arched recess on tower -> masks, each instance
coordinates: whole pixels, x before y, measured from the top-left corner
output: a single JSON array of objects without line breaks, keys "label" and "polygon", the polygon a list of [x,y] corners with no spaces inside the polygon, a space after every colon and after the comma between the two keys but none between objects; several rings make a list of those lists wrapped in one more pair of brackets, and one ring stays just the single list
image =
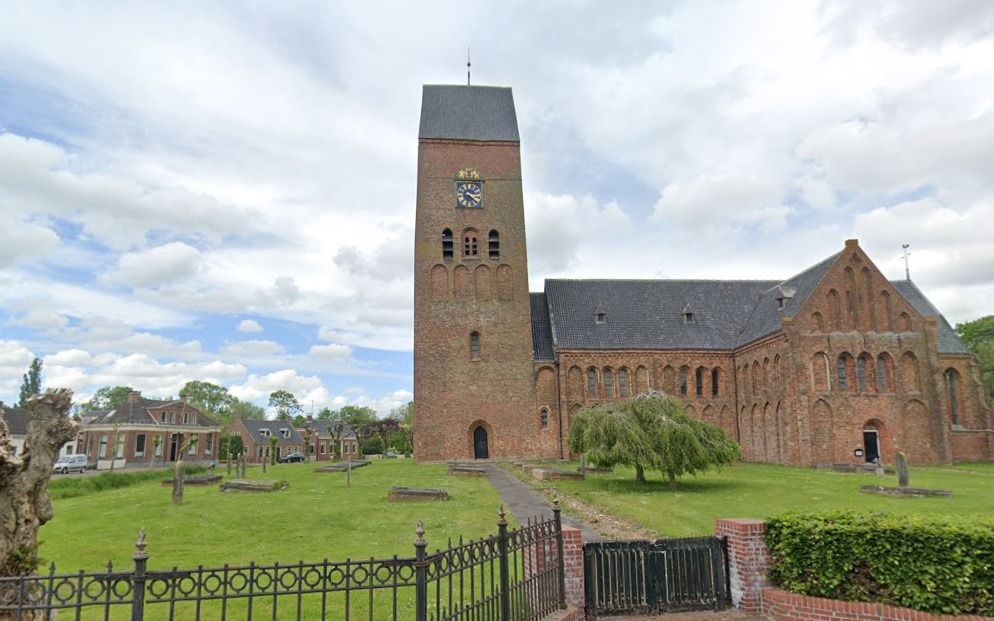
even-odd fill
[{"label": "arched recess on tower", "polygon": [[489,459],[493,457],[493,449],[492,449],[494,437],[492,428],[485,420],[477,420],[470,425],[468,435],[470,454],[475,459]]}]

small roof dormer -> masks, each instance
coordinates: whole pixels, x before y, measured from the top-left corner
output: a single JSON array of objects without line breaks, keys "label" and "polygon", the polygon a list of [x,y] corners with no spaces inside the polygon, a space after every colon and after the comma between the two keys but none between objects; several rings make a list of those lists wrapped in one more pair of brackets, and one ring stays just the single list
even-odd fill
[{"label": "small roof dormer", "polygon": [[594,320],[596,324],[603,324],[607,323],[607,310],[605,306],[599,303],[595,306],[594,313]]},{"label": "small roof dormer", "polygon": [[778,284],[776,292],[776,299],[778,303],[778,309],[784,309],[786,305],[796,294],[796,288],[779,285]]},{"label": "small roof dormer", "polygon": [[685,323],[690,323],[694,321],[694,312],[689,302],[683,308],[681,312],[683,319]]}]

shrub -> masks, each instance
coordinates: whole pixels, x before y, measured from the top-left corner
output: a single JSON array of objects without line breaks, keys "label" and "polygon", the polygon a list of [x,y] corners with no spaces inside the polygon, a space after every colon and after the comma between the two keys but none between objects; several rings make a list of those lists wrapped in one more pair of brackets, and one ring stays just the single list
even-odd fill
[{"label": "shrub", "polygon": [[[123,472],[106,472],[93,476],[65,478],[54,478],[49,482],[48,489],[49,494],[52,499],[60,499],[78,497],[110,489],[118,489],[153,480],[159,480],[172,474],[172,470],[150,469],[141,471]],[[183,470],[188,474],[198,474],[207,471],[203,466],[193,465],[186,465]]]},{"label": "shrub", "polygon": [[994,519],[914,516],[877,513],[864,515],[847,511],[813,514],[790,513],[767,520],[766,541],[770,556],[769,580],[782,588],[801,594],[853,601],[879,602],[937,613],[994,615]]}]

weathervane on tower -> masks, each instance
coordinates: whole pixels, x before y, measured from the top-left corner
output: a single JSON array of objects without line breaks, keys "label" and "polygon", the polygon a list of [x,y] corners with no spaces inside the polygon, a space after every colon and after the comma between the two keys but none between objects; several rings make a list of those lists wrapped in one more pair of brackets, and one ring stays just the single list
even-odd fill
[{"label": "weathervane on tower", "polygon": [[467,47],[467,64],[466,62],[467,70],[467,86],[471,86],[470,75],[471,64],[470,55],[470,47]]}]

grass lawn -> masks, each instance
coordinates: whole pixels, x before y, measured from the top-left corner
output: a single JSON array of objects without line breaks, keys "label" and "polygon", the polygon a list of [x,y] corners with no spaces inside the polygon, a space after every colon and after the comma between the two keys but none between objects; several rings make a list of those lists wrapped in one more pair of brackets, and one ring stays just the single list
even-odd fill
[{"label": "grass lawn", "polygon": [[[289,562],[413,555],[414,528],[419,519],[424,521],[430,551],[445,545],[447,537],[477,537],[495,532],[499,498],[485,478],[449,477],[445,465],[415,465],[407,459],[377,461],[353,472],[351,489],[346,488],[344,473],[313,473],[314,464],[289,464],[272,466],[264,476],[259,467],[249,467],[248,477],[286,479],[291,486],[279,493],[220,493],[217,487],[186,487],[183,506],[172,506],[169,487],[162,487],[159,479],[125,488],[97,492],[84,496],[54,501],[55,518],[40,529],[40,554],[46,565],[53,560],[60,571],[99,570],[112,560],[115,567],[129,568],[138,528],[146,528],[150,568],[218,566],[223,564]],[[387,491],[393,485],[445,488],[451,496],[448,502],[387,502]]]},{"label": "grass lawn", "polygon": [[[829,470],[743,463],[701,475],[679,479],[677,492],[671,492],[659,473],[646,473],[649,480],[644,486],[634,483],[634,470],[620,467],[610,474],[588,474],[584,481],[555,481],[552,486],[609,514],[632,521],[663,536],[688,536],[712,533],[716,517],[742,517],[761,518],[790,510],[814,511],[840,509],[928,514],[994,514],[994,464],[964,464],[960,467],[911,467],[911,485],[917,487],[941,488],[953,491],[952,498],[894,498],[860,493],[860,485],[897,485],[896,476],[878,477],[872,474],[850,474],[836,473]],[[559,466],[572,469],[576,464]]]}]

